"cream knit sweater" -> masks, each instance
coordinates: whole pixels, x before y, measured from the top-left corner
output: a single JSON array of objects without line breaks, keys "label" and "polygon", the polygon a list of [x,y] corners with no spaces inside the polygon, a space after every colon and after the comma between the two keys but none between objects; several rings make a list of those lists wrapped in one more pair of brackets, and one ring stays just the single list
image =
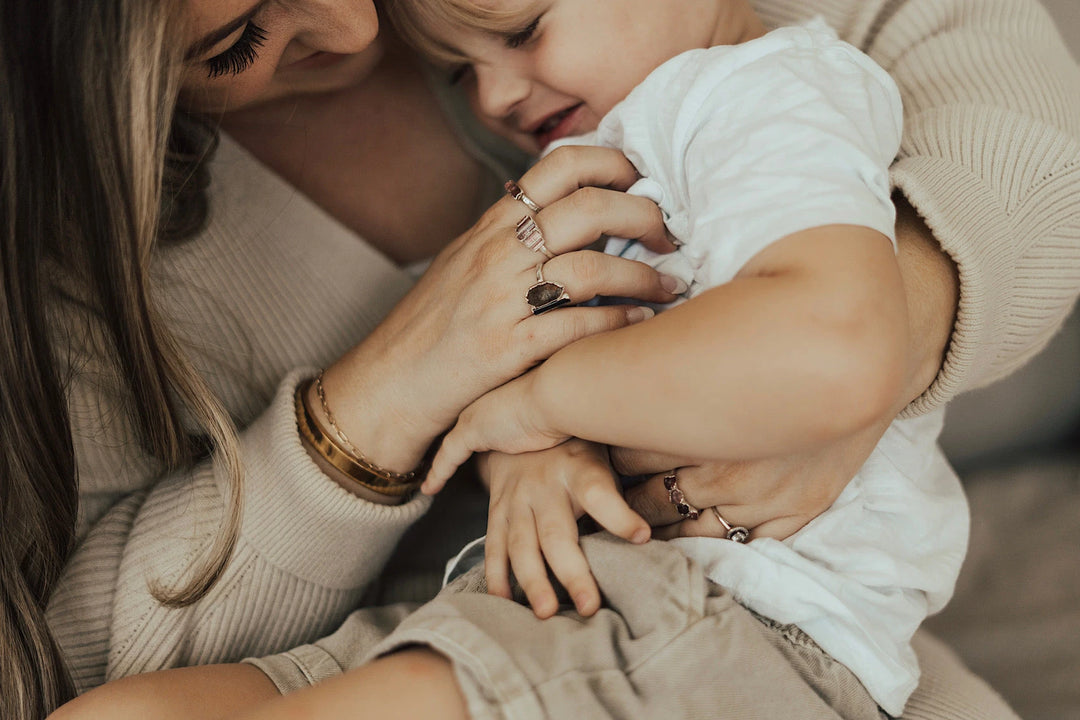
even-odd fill
[{"label": "cream knit sweater", "polygon": [[[367,333],[411,285],[406,275],[225,137],[213,165],[212,222],[202,237],[158,253],[159,291],[192,355],[239,423],[248,477],[241,542],[224,578],[202,602],[183,610],[163,610],[149,595],[147,580],[173,580],[217,530],[222,503],[219,479],[209,464],[165,478],[134,442],[121,380],[101,360],[101,342],[73,312],[70,404],[80,471],[80,542],[49,608],[49,619],[82,690],[131,673],[277,653],[333,632],[381,570],[398,538],[428,507],[421,497],[401,507],[374,506],[347,493],[320,473],[300,444],[292,418],[291,392],[299,378],[335,358]],[[920,212],[961,271],[961,306],[945,369],[909,413],[939,405],[959,392],[1007,375],[1039,350],[1059,326],[1080,290],[1080,74],[1049,18],[1035,0],[759,0],[754,4],[769,25],[782,25],[820,13],[845,39],[862,48],[894,76],[904,97],[906,130],[892,180]],[[922,717],[968,717],[976,701],[944,712],[948,697],[917,693],[908,709]],[[960,682],[962,671],[953,661],[927,664],[930,688]],[[332,663],[313,676],[339,671]]]}]

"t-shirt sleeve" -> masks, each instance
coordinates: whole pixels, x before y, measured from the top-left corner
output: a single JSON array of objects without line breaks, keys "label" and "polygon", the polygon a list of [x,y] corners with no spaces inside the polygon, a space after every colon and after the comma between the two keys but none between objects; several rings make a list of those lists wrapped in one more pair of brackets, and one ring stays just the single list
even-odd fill
[{"label": "t-shirt sleeve", "polygon": [[888,170],[900,144],[902,113],[898,91],[889,76],[853,47],[837,40],[826,27],[778,30],[748,45],[693,51],[676,58],[651,76],[619,109],[624,150],[642,173],[665,188],[661,205],[669,215],[669,228],[684,244],[682,251],[695,267],[695,280],[709,286],[731,280],[750,259],[773,242],[798,231],[835,223],[869,227],[893,239],[896,211],[891,200]]}]

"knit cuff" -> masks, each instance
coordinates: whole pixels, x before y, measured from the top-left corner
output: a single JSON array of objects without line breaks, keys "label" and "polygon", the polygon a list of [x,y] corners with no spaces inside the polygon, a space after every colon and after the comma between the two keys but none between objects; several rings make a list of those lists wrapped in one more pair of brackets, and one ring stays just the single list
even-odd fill
[{"label": "knit cuff", "polygon": [[290,651],[262,658],[245,658],[242,662],[255,666],[268,676],[282,696],[341,674],[343,670],[329,653],[314,645],[305,645]]},{"label": "knit cuff", "polygon": [[[351,589],[366,583],[382,569],[402,534],[430,507],[431,499],[420,495],[399,506],[381,505],[355,496],[324,475],[302,444],[295,422],[294,393],[299,381],[314,374],[312,370],[297,370],[283,380],[271,405],[241,436],[242,454],[245,464],[245,508],[240,541],[250,546],[268,563],[289,574],[328,589]],[[227,497],[227,488],[218,488]]]},{"label": "knit cuff", "polygon": [[[966,168],[946,159],[920,156],[899,160],[890,171],[893,187],[903,192],[958,268],[960,289],[956,320],[943,367],[927,391],[907,407],[902,416],[920,415],[943,405],[959,393],[994,382],[1016,370],[1045,346],[1067,315],[1076,294],[1080,256],[1075,237],[1070,237],[1053,223],[1068,217],[1060,202],[1068,202],[1068,191],[1080,186],[1080,168],[1059,167],[1045,186],[1020,194],[1010,208],[986,181]],[[1038,216],[1027,217],[1027,210],[1039,210]],[[1051,158],[1055,154],[1052,148],[1043,147]]]}]

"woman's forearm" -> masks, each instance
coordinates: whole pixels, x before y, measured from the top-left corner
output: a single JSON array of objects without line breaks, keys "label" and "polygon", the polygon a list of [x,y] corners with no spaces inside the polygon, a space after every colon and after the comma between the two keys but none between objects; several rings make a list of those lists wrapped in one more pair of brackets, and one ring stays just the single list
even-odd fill
[{"label": "woman's forearm", "polygon": [[925,223],[902,195],[895,198],[897,209],[896,237],[898,248],[897,256],[907,301],[909,328],[908,338],[909,344],[908,370],[903,392],[897,399],[893,414],[898,414],[929,387],[941,371],[955,322],[959,298],[960,283],[957,269],[951,258],[944,252]]},{"label": "woman's forearm", "polygon": [[580,341],[557,353],[536,372],[535,391],[542,415],[568,434],[609,444],[715,458],[736,457],[744,459],[798,451],[852,432],[880,418],[895,402],[905,378],[907,362],[907,322],[900,278],[891,249],[881,236],[865,237],[866,229],[834,228],[809,230],[781,241],[765,252],[783,261],[763,264],[761,271],[713,289],[640,325]]}]

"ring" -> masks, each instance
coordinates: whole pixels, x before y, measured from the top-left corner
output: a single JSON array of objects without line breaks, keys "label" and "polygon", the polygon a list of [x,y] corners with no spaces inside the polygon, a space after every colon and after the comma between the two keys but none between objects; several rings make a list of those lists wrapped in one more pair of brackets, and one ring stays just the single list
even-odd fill
[{"label": "ring", "polygon": [[710,508],[714,515],[726,530],[726,538],[738,543],[745,543],[749,535],[747,528],[740,526],[732,526],[723,518],[716,506]]},{"label": "ring", "polygon": [[521,243],[531,250],[542,253],[549,259],[556,257],[545,247],[545,240],[542,233],[534,220],[531,216],[526,215],[519,220],[516,227],[516,237]]},{"label": "ring", "polygon": [[700,517],[700,510],[689,503],[680,489],[677,484],[677,470],[673,470],[663,478],[664,486],[667,490],[669,500],[681,517],[686,519],[695,520]]},{"label": "ring", "polygon": [[536,213],[540,212],[542,208],[530,198],[525,193],[517,183],[512,180],[508,180],[504,185],[505,190],[509,196],[515,200],[519,200],[524,204],[532,211]]},{"label": "ring", "polygon": [[551,281],[545,281],[542,273],[543,263],[539,263],[536,268],[537,282],[528,289],[525,297],[532,310],[533,315],[538,315],[570,303],[571,299],[562,284]]}]

